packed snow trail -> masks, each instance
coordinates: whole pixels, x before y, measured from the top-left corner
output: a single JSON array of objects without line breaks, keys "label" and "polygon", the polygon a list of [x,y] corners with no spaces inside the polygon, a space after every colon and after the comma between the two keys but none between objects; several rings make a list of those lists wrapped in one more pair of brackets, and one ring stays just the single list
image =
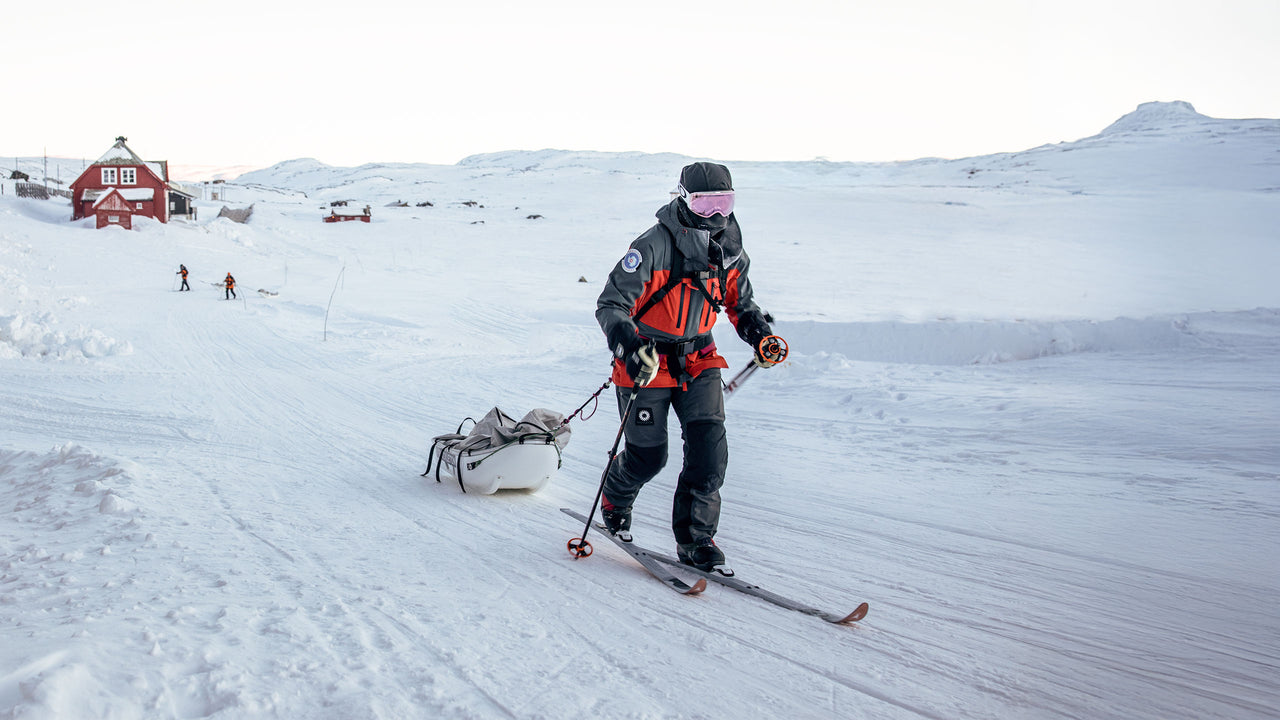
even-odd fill
[{"label": "packed snow trail", "polygon": [[[632,707],[663,707],[656,692],[694,692],[704,682],[759,688],[724,707],[921,717],[992,716],[1018,706],[1038,716],[1263,717],[1274,698],[1259,693],[1274,662],[1264,583],[1267,543],[1240,549],[1233,572],[1212,549],[1225,521],[1243,537],[1270,538],[1275,514],[1222,496],[1218,455],[1191,452],[1203,439],[1196,412],[1264,417],[1277,392],[1274,348],[1208,347],[1176,355],[1069,356],[1026,364],[956,367],[828,363],[815,374],[804,357],[759,378],[733,405],[736,471],[721,541],[758,581],[798,583],[800,592],[831,603],[855,593],[878,604],[874,622],[839,641],[726,591],[680,602],[626,566],[579,567],[562,550],[568,530],[554,506],[588,502],[614,421],[607,403],[601,420],[580,424],[561,479],[542,494],[474,498],[417,477],[429,434],[410,421],[427,405],[472,413],[442,392],[424,400],[393,391],[434,367],[313,342],[298,350],[239,304],[180,298],[209,311],[166,312],[168,371],[64,367],[20,366],[4,398],[28,433],[74,432],[91,446],[124,448],[125,464],[78,447],[8,459],[11,477],[41,476],[44,465],[68,476],[37,492],[61,495],[60,528],[18,513],[34,533],[6,572],[9,602],[59,619],[36,623],[33,638],[50,653],[34,653],[15,683],[40,679],[25,696],[79,698],[91,715],[127,700],[182,714],[333,712],[394,716],[425,707],[448,714],[553,716],[567,706],[589,709],[602,699],[575,679],[586,666]],[[636,534],[662,543],[669,474],[641,497]],[[1238,423],[1228,437],[1237,458],[1266,444]],[[1111,392],[1108,416],[1061,399],[1092,396]],[[1198,466],[1204,479],[1161,480],[1151,472],[1163,463],[1180,475]],[[1141,427],[1160,431],[1137,455],[1129,443]],[[849,475],[848,456],[811,448],[857,448],[857,473]],[[67,522],[93,529],[79,541],[66,537]],[[1200,528],[1201,507],[1226,516]],[[596,378],[584,368],[573,384],[589,389]]]},{"label": "packed snow trail", "polygon": [[[315,169],[330,185],[260,191],[252,223],[145,224],[130,234],[68,224],[56,202],[0,201],[0,717],[558,717],[587,714],[634,717],[1101,718],[1264,718],[1280,714],[1276,555],[1280,547],[1280,323],[1273,285],[1254,281],[1271,260],[1280,205],[1262,177],[1230,185],[1240,144],[1270,152],[1271,134],[1213,144],[1231,157],[1171,189],[1159,212],[1217,182],[1224,210],[1188,201],[1182,233],[1214,226],[1218,252],[1257,260],[1227,271],[1180,241],[1178,267],[1145,232],[1150,197],[1108,179],[1110,156],[1163,149],[1111,139],[1008,157],[858,169],[750,166],[742,174],[760,291],[793,351],[786,365],[757,373],[729,406],[730,469],[719,541],[737,571],[766,587],[783,584],[823,608],[857,597],[876,606],[863,622],[839,630],[713,585],[697,598],[671,594],[608,544],[587,560],[570,559],[562,506],[587,511],[618,423],[612,399],[575,428],[560,474],[542,492],[472,496],[420,476],[431,438],[492,407],[574,409],[603,382],[609,358],[592,316],[599,280],[671,185],[666,160],[547,154],[481,159],[452,168]],[[1056,218],[1065,205],[1117,230],[1029,247],[1035,273],[981,282],[997,259]],[[455,193],[435,209],[380,209],[370,225],[322,227],[317,205],[336,196],[421,193]],[[637,543],[667,552],[674,462],[641,495],[634,514]],[[1156,272],[1191,290],[1135,289],[1092,273],[1110,261],[1119,276]],[[806,213],[804,222],[855,234],[783,232],[814,192],[845,200]],[[847,284],[792,283],[817,256],[825,274],[844,261],[859,276]],[[968,232],[975,221],[993,236],[989,246],[939,249],[938,234]],[[1025,286],[1036,289],[1030,317],[1000,309]],[[233,270],[243,299],[229,302],[210,286]],[[171,292],[179,261],[191,268],[193,293]],[[719,333],[732,368],[747,362],[744,346]],[[946,310],[948,319],[906,323],[906,309]],[[1004,180],[973,186],[969,166],[1003,173]],[[1089,317],[1062,320],[1087,286]],[[874,286],[877,298],[833,293]],[[715,704],[689,705],[716,687]],[[1076,180],[1093,194],[1064,192]]]}]

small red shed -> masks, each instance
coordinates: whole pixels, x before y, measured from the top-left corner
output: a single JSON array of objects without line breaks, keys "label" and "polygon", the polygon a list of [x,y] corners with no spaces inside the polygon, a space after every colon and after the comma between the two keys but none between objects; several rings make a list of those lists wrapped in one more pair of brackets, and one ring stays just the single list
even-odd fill
[{"label": "small red shed", "polygon": [[371,222],[371,212],[370,207],[366,205],[362,210],[348,210],[344,209],[336,210],[331,210],[329,215],[322,218],[324,222],[329,223],[351,221],[361,221],[367,223]]},{"label": "small red shed", "polygon": [[109,225],[115,225],[127,229],[132,229],[132,217],[134,213],[134,204],[127,199],[122,191],[116,188],[109,188],[92,204],[92,210],[96,217],[96,228],[100,229]]}]

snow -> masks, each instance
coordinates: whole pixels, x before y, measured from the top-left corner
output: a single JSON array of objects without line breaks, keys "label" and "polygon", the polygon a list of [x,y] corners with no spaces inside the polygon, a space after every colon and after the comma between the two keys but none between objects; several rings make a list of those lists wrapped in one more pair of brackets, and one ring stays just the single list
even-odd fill
[{"label": "snow", "polygon": [[1102,135],[1125,133],[1159,132],[1167,128],[1180,128],[1190,125],[1205,125],[1214,119],[1198,113],[1192,104],[1183,101],[1173,102],[1151,102],[1140,104],[1136,110],[1124,116],[1102,131]]},{"label": "snow", "polygon": [[[386,162],[341,169],[304,158],[247,174],[224,186],[235,205],[255,205],[247,225],[214,218],[222,202],[201,202],[200,222],[136,220],[132,231],[71,221],[67,200],[0,200],[0,718],[821,717],[888,718],[1266,718],[1280,716],[1280,571],[1280,379],[1280,121],[1207,119],[1183,103],[1145,105],[1093,138],[987,157],[895,163],[729,163],[757,292],[793,352],[786,364],[757,374],[727,403],[731,456],[719,542],[743,578],[832,612],[872,604],[861,624],[840,628],[713,585],[698,598],[672,594],[606,541],[587,560],[572,560],[564,544],[582,531],[557,508],[588,509],[618,425],[612,397],[574,429],[560,472],[542,491],[474,495],[421,476],[432,438],[489,409],[574,411],[606,380],[609,356],[592,314],[602,280],[672,189],[684,156],[547,150],[474,156],[450,167]],[[671,551],[668,510],[676,468],[668,467],[639,498],[634,530],[641,545]],[[321,223],[338,198],[378,207],[371,223]],[[749,360],[722,317],[718,337],[734,371]],[[229,270],[240,280],[235,302],[216,286]],[[192,293],[176,293],[178,263],[190,268]]]},{"label": "snow", "polygon": [[116,162],[137,163],[141,164],[143,161],[126,146],[123,142],[119,140],[99,158],[98,163],[109,163]]},{"label": "snow", "polygon": [[103,201],[113,190],[121,196],[121,198],[127,201],[149,201],[154,199],[154,188],[119,188],[109,187],[102,190],[86,190],[84,194],[84,199],[90,200],[94,200],[94,208]]}]

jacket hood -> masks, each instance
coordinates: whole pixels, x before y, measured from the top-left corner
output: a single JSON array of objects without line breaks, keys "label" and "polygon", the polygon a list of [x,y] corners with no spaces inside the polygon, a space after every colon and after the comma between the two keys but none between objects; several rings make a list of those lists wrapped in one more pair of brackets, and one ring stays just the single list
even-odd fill
[{"label": "jacket hood", "polygon": [[715,231],[685,223],[682,217],[685,213],[682,199],[676,198],[655,213],[659,221],[674,237],[677,249],[687,260],[690,266],[687,270],[697,272],[704,270],[717,255],[722,262],[717,264],[726,269],[733,267],[741,258],[743,250],[740,228],[735,216],[730,214],[724,227]]}]

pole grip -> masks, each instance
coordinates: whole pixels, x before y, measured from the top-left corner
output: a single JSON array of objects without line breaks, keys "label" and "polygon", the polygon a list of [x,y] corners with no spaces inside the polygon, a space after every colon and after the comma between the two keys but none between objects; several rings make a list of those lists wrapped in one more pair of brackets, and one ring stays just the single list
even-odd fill
[{"label": "pole grip", "polygon": [[781,337],[777,335],[768,335],[760,340],[757,346],[757,353],[760,357],[770,361],[775,364],[783,362],[786,358],[789,352],[789,348],[785,340]]}]

